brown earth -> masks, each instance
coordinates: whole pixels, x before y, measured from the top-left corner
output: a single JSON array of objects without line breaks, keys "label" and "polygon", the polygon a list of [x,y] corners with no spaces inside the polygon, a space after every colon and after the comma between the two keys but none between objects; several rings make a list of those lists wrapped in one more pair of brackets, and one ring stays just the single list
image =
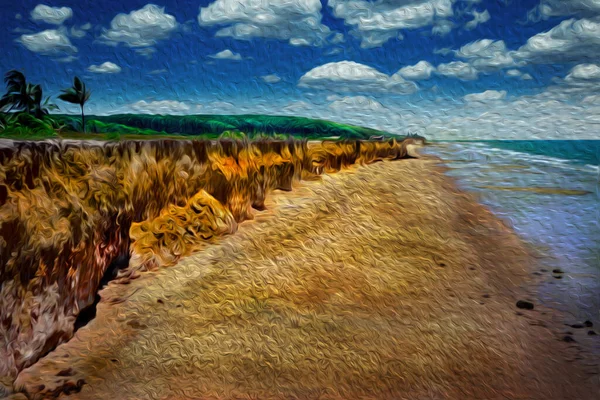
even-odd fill
[{"label": "brown earth", "polygon": [[[96,319],[75,333],[74,337],[18,376],[14,386],[34,399],[69,393],[72,399],[560,399],[593,399],[599,391],[597,361],[585,358],[579,341],[567,344],[553,321],[557,316],[536,303],[532,273],[538,267],[536,259],[515,234],[470,196],[457,191],[452,181],[445,177],[432,159],[377,162],[301,184],[290,193],[276,193],[265,201],[267,209],[252,221],[242,222],[236,234],[222,237],[171,267],[143,273],[128,284],[111,283],[102,291]],[[534,301],[534,310],[520,310],[514,305],[521,299]]]}]

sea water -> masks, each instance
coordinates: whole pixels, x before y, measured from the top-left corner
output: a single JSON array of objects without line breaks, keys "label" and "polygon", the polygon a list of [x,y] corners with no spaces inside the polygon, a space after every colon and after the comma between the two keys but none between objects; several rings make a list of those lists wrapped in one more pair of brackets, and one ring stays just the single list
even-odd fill
[{"label": "sea water", "polygon": [[[589,320],[600,326],[600,141],[487,141],[483,142],[439,142],[425,148],[423,152],[439,156],[450,169],[447,173],[456,179],[460,187],[468,191],[476,192],[481,202],[510,225],[522,239],[532,244],[544,254],[543,263],[549,277],[541,285],[539,290],[540,300],[546,305],[565,311],[568,320],[574,323]],[[562,279],[552,278],[551,271],[557,268],[563,269]]]}]

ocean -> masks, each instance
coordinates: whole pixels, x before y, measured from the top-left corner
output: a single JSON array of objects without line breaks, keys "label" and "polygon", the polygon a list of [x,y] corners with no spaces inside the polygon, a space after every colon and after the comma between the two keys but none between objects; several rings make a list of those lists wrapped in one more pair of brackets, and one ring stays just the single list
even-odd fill
[{"label": "ocean", "polygon": [[425,148],[423,152],[441,157],[450,169],[447,174],[455,178],[462,189],[476,193],[480,201],[498,216],[509,224],[522,239],[532,244],[544,254],[543,263],[548,271],[558,268],[563,269],[562,279],[547,278],[539,289],[540,300],[546,305],[567,313],[567,319],[573,323],[589,320],[596,326],[600,326],[600,140],[594,141],[490,141],[468,142],[436,142]]}]

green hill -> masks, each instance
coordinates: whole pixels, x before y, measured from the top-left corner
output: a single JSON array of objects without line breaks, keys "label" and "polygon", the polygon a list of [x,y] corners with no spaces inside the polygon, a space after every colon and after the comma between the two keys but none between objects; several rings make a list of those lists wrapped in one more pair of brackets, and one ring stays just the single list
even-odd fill
[{"label": "green hill", "polygon": [[[255,115],[190,115],[186,116],[121,114],[108,116],[87,116],[86,125],[90,133],[110,133],[151,135],[172,134],[216,137],[226,133],[236,134],[243,133],[247,135],[289,135],[306,138],[338,137],[356,139],[367,139],[371,136],[385,135],[386,133],[378,130],[333,122],[300,117]],[[52,115],[51,118],[62,124],[66,125],[66,131],[80,131],[80,117],[75,115]]]}]

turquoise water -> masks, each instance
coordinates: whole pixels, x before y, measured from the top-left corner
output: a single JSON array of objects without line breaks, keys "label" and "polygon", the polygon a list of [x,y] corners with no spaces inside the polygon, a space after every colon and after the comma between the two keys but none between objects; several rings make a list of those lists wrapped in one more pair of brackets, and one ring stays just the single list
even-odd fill
[{"label": "turquoise water", "polygon": [[482,202],[501,218],[509,223],[521,238],[533,244],[545,253],[544,263],[547,269],[561,268],[565,272],[563,280],[553,279],[550,275],[540,287],[540,298],[545,304],[565,311],[573,323],[590,319],[597,327],[600,323],[600,141],[490,141],[486,142],[453,142],[437,143],[426,148],[425,152],[439,156],[450,169],[448,174],[454,177],[462,188],[476,193]]}]

